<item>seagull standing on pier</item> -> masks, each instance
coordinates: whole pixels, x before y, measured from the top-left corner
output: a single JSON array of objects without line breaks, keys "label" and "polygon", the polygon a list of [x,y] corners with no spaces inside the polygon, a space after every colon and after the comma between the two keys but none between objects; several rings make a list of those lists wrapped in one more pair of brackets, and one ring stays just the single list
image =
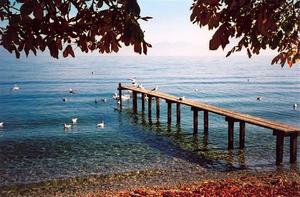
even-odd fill
[{"label": "seagull standing on pier", "polygon": [[139,84],[138,83],[137,88],[143,89],[145,88],[141,85],[143,84]]},{"label": "seagull standing on pier", "polygon": [[184,101],[185,100],[185,96],[182,96],[177,99],[180,101]]},{"label": "seagull standing on pier", "polygon": [[158,91],[158,85],[155,85],[157,86],[150,91]]},{"label": "seagull standing on pier", "polygon": [[135,83],[136,83],[136,77],[131,78],[127,79],[130,80],[132,84]]}]

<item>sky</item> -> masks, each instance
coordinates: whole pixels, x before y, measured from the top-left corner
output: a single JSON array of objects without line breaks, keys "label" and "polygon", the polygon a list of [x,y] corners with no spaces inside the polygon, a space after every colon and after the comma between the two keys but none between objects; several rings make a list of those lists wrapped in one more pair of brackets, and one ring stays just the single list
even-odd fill
[{"label": "sky", "polygon": [[[141,26],[145,33],[145,40],[154,46],[148,50],[148,55],[151,56],[219,56],[226,57],[227,52],[235,45],[231,43],[238,43],[236,40],[231,40],[231,42],[223,51],[221,47],[217,50],[213,51],[209,50],[209,41],[214,34],[214,30],[209,31],[207,26],[200,28],[197,24],[193,24],[190,20],[191,11],[190,8],[192,6],[193,0],[137,0],[141,8],[141,16],[150,16],[154,18],[146,22],[141,22]],[[119,55],[135,55],[132,47],[126,48],[127,47],[121,49]],[[274,55],[275,53],[269,50],[270,51],[262,51],[260,55]],[[235,53],[232,55],[238,55],[247,56],[245,51],[240,53]]]},{"label": "sky", "polygon": [[[153,47],[148,52],[150,56],[181,56],[216,55],[215,51],[213,52],[208,50],[209,44],[209,40],[213,33],[208,31],[207,27],[200,29],[197,25],[190,22],[190,15],[191,13],[190,8],[192,4],[192,0],[137,0],[141,8],[141,16],[150,16],[154,18],[146,22],[142,22],[141,25],[142,29],[145,30],[145,38],[147,42],[151,43]],[[126,49],[120,52],[128,55],[133,49]],[[218,53],[223,53],[220,50]]]}]

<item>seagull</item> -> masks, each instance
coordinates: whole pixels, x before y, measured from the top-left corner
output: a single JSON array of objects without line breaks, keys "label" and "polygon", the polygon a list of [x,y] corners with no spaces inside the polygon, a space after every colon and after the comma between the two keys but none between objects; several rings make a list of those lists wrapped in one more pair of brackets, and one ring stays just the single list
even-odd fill
[{"label": "seagull", "polygon": [[69,93],[74,94],[75,93],[75,89],[74,91],[71,87],[69,90]]},{"label": "seagull", "polygon": [[182,96],[177,99],[180,101],[184,101],[185,100],[185,96]]},{"label": "seagull", "polygon": [[260,101],[262,98],[260,97],[256,97],[258,98],[256,99]]},{"label": "seagull", "polygon": [[119,98],[118,94],[117,93],[113,93],[115,94],[111,97],[115,100],[118,100]]},{"label": "seagull", "polygon": [[11,91],[16,91],[20,90],[20,86],[19,88],[16,83],[11,89]]},{"label": "seagull", "polygon": [[3,128],[4,126],[4,122],[0,122],[0,128]]},{"label": "seagull", "polygon": [[131,78],[127,79],[129,80],[133,83],[131,84],[136,83],[136,77]]},{"label": "seagull", "polygon": [[139,86],[137,82],[132,82],[132,84],[134,87],[138,87]]},{"label": "seagull", "polygon": [[194,88],[194,92],[198,92],[200,90],[196,88],[195,90]]},{"label": "seagull", "polygon": [[67,102],[69,100],[65,97],[61,100],[63,100],[63,102]]},{"label": "seagull", "polygon": [[157,91],[158,90],[158,86],[156,85],[157,86],[150,91]]},{"label": "seagull", "polygon": [[296,102],[293,106],[294,110],[298,109],[297,108],[297,104]]},{"label": "seagull", "polygon": [[96,125],[98,126],[96,127],[100,128],[104,128],[104,121],[102,121]]},{"label": "seagull", "polygon": [[107,102],[107,99],[106,98],[102,98],[101,101],[103,102]]},{"label": "seagull", "polygon": [[123,100],[129,100],[130,99],[130,95],[122,95],[121,98]]},{"label": "seagull", "polygon": [[70,124],[64,124],[64,129],[70,129],[72,125]]},{"label": "seagull", "polygon": [[72,118],[72,124],[77,124],[77,122],[78,118]]},{"label": "seagull", "polygon": [[95,75],[96,74],[94,70],[92,73],[92,75]]},{"label": "seagull", "polygon": [[138,83],[137,88],[143,89],[145,88],[141,85],[143,84],[139,84]]}]

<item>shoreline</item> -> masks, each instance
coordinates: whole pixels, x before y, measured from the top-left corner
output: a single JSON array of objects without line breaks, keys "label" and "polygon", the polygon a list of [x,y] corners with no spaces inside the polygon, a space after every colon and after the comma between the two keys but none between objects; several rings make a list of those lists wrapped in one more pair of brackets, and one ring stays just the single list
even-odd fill
[{"label": "shoreline", "polygon": [[[55,180],[40,183],[22,184],[10,186],[4,186],[0,187],[0,195],[3,196],[132,196],[132,194],[137,193],[137,196],[144,196],[138,192],[145,194],[147,196],[161,196],[167,192],[184,192],[181,194],[202,188],[205,192],[210,187],[215,187],[218,185],[229,182],[235,184],[244,182],[244,184],[236,186],[237,187],[250,183],[255,187],[256,182],[260,184],[267,185],[268,182],[284,181],[286,188],[293,183],[300,190],[300,171],[297,169],[282,169],[278,168],[277,170],[264,171],[247,169],[248,170],[240,170],[223,172],[211,170],[205,170],[194,173],[190,176],[181,172],[172,172],[172,170],[160,171],[162,170],[151,170],[122,173],[111,175],[95,175],[84,177]],[[223,185],[224,189],[227,185]]]}]

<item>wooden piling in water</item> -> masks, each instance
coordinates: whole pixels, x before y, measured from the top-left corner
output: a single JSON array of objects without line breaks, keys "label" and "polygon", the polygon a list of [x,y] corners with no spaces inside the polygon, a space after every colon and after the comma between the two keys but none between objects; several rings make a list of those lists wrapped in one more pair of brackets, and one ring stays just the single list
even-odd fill
[{"label": "wooden piling in water", "polygon": [[284,139],[284,133],[276,130],[275,131],[274,129],[273,134],[276,135],[276,165],[281,165],[283,161],[283,155]]},{"label": "wooden piling in water", "polygon": [[152,96],[148,96],[148,115],[149,121],[151,119],[152,115]]},{"label": "wooden piling in water", "polygon": [[192,109],[191,109],[193,112],[193,134],[196,135],[198,134],[198,109],[192,107]]},{"label": "wooden piling in water", "polygon": [[167,101],[167,107],[168,121],[169,126],[170,125],[172,121],[172,102],[167,100],[166,103]]},{"label": "wooden piling in water", "polygon": [[228,120],[228,150],[230,150],[234,148],[234,120],[233,120],[229,118],[228,118],[227,122]]},{"label": "wooden piling in water", "polygon": [[156,114],[157,122],[159,122],[160,114],[160,98],[159,97],[155,97],[156,99]]},{"label": "wooden piling in water", "polygon": [[296,163],[297,159],[297,136],[296,134],[292,134],[291,136],[290,134],[290,163]]},{"label": "wooden piling in water", "polygon": [[239,147],[240,149],[244,149],[245,145],[245,123],[244,121],[240,121],[240,125],[239,136]]},{"label": "wooden piling in water", "polygon": [[204,126],[204,134],[207,135],[208,133],[208,112],[209,111],[205,110],[203,112],[203,120],[204,124],[203,122]]},{"label": "wooden piling in water", "polygon": [[122,109],[122,86],[120,82],[119,84],[118,90],[119,92],[119,99],[120,105],[119,103],[120,112]]},{"label": "wooden piling in water", "polygon": [[180,125],[181,119],[181,114],[180,103],[176,103],[176,121],[177,125]]},{"label": "wooden piling in water", "polygon": [[141,97],[142,109],[143,114],[145,110],[145,95],[146,94],[142,93]]},{"label": "wooden piling in water", "polygon": [[137,113],[137,92],[133,91],[132,93],[133,99],[132,98],[133,102],[133,113]]}]

